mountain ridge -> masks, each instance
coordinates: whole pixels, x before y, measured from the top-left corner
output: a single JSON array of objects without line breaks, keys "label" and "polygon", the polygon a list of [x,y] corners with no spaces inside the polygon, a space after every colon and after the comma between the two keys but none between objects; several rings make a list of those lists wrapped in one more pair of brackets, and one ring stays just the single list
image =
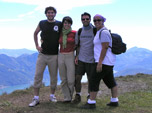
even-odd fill
[{"label": "mountain ridge", "polygon": [[118,72],[114,74],[117,76],[120,75],[124,76],[129,74],[133,75],[139,73],[152,74],[152,68],[151,70],[152,64],[152,51],[148,50],[149,49],[141,48],[133,47],[126,51],[127,52],[117,56],[116,63],[114,67],[114,71],[115,70]]},{"label": "mountain ridge", "polygon": [[27,49],[25,48],[21,49],[0,49],[0,54],[4,54],[8,56],[17,57],[24,54],[26,55],[27,53],[27,55],[35,53],[37,51]]},{"label": "mountain ridge", "polygon": [[[25,84],[33,82],[35,71],[36,62],[38,54],[38,52],[35,52],[31,54],[23,54],[17,57],[8,56],[5,54],[0,54],[0,85],[4,86],[17,85],[21,84]],[[122,55],[117,55],[116,63],[114,67],[114,71],[115,71],[114,75],[117,76],[136,75],[134,74],[141,73],[148,74],[152,74],[152,51],[151,51],[147,49],[134,47],[127,50],[126,53],[120,54]],[[44,81],[50,79],[48,69],[46,69],[44,73]]]}]

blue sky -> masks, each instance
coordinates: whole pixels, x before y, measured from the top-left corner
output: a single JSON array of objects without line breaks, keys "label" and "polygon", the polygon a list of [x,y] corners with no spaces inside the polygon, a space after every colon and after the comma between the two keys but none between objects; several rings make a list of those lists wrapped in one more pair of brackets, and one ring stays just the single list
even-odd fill
[{"label": "blue sky", "polygon": [[33,38],[33,33],[38,24],[40,20],[46,19],[44,12],[46,6],[54,6],[57,10],[57,14],[56,19],[61,21],[64,16],[71,16],[73,20],[72,28],[77,31],[82,25],[80,17],[83,12],[87,12],[91,14],[92,18],[95,14],[99,14],[103,15],[106,19],[105,26],[113,32],[120,34],[122,36],[123,40],[127,45],[128,49],[135,46],[145,48],[152,50],[151,42],[152,34],[152,0],[94,0],[92,1],[86,0],[33,0],[0,0],[0,49],[4,48],[9,49],[19,49],[24,48],[31,49],[35,49]]}]

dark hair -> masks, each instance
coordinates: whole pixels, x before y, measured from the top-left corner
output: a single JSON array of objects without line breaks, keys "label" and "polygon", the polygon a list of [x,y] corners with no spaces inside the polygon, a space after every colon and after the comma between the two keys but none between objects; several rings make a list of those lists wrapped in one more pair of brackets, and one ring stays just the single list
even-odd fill
[{"label": "dark hair", "polygon": [[66,21],[72,25],[73,22],[71,17],[67,16],[65,16],[62,20],[62,26],[65,21]]},{"label": "dark hair", "polygon": [[85,12],[82,14],[81,15],[81,20],[82,18],[82,17],[86,15],[90,17],[88,18],[91,19],[91,15],[89,13]]},{"label": "dark hair", "polygon": [[51,6],[47,7],[45,9],[45,13],[46,15],[48,10],[53,10],[55,13],[56,15],[57,12],[55,8]]}]

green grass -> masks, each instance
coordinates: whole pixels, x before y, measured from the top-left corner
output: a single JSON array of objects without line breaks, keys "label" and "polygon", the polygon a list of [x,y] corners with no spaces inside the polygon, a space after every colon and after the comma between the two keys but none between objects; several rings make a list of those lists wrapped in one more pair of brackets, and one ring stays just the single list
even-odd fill
[{"label": "green grass", "polygon": [[[96,102],[97,101],[96,107],[98,107],[94,110],[88,110],[80,109],[81,106],[86,103],[86,95],[85,95],[87,91],[86,86],[88,84],[83,84],[83,88],[82,89],[83,93],[82,97],[82,101],[81,103],[77,105],[69,104],[57,103],[53,103],[48,100],[49,96],[49,87],[43,87],[41,90],[40,94],[41,96],[40,105],[39,105],[35,107],[28,107],[29,101],[30,103],[33,96],[33,89],[32,87],[28,89],[24,90],[19,90],[12,93],[8,95],[6,94],[0,96],[0,113],[152,113],[152,76],[150,75],[137,74],[136,76],[132,76],[120,77],[117,78],[119,89],[119,107],[109,107],[105,105],[110,101],[110,94],[108,89],[104,86],[103,82],[102,81],[100,89],[102,90],[102,94],[98,95]],[[63,99],[63,97],[60,86],[59,86],[57,91],[56,92],[57,99]]]},{"label": "green grass", "polygon": [[[105,104],[109,102],[109,97],[98,98],[97,101],[97,106],[96,110],[86,110],[80,109],[80,106],[86,103],[84,102],[80,103],[79,105],[65,104],[60,103],[56,103],[44,102],[40,104],[42,105],[37,106],[34,108],[25,107],[21,108],[16,108],[18,109],[18,113],[31,113],[29,112],[36,113],[42,113],[42,111],[45,113],[152,113],[152,93],[148,91],[136,91],[138,92],[134,92],[126,93],[124,94],[119,97],[119,107],[109,107]],[[39,109],[39,111],[36,110]],[[84,96],[83,98],[85,98]]]}]

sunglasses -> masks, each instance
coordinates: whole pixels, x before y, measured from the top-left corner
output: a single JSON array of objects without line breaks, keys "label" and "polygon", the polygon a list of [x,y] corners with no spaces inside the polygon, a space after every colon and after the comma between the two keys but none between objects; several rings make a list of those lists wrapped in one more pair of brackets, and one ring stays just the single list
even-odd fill
[{"label": "sunglasses", "polygon": [[81,19],[82,21],[89,20],[91,19],[88,18],[85,18]]},{"label": "sunglasses", "polygon": [[100,19],[96,19],[92,21],[95,22],[97,21],[100,22],[102,20]]}]

